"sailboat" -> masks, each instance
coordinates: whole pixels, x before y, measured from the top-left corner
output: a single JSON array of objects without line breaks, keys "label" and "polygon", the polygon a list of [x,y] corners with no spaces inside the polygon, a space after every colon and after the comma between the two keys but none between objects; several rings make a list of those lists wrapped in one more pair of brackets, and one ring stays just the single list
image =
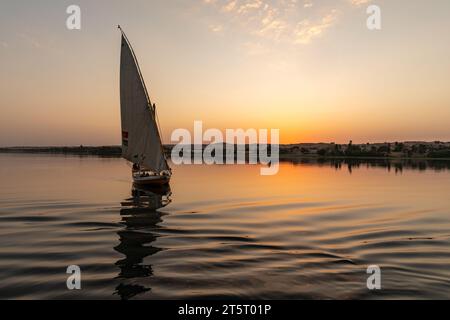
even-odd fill
[{"label": "sailboat", "polygon": [[156,109],[156,105],[151,103],[147,89],[136,57],[131,45],[122,28],[118,26],[122,36],[121,43],[120,76],[120,93],[121,115],[122,137],[122,157],[132,163],[132,177],[135,184],[140,185],[161,186],[169,183],[172,173],[165,155],[160,132]]}]

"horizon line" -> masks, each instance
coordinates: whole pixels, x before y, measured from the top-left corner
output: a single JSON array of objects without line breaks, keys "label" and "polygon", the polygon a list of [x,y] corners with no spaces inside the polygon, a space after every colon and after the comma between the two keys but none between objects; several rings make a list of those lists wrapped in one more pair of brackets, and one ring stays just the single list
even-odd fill
[{"label": "horizon line", "polygon": [[[404,140],[376,142],[356,143],[352,141],[354,140],[350,140],[346,143],[326,142],[307,142],[285,143],[280,143],[277,145],[284,146],[300,145],[313,144],[328,144],[343,145],[347,145],[351,142],[355,145],[380,144],[411,143],[439,143],[450,144],[450,141],[434,140]],[[90,148],[115,147],[121,147],[121,144],[92,145],[78,144],[76,145],[24,145],[4,146],[0,146],[0,149],[27,148],[76,148],[85,147]],[[228,144],[230,144],[226,142],[217,142],[213,143],[202,143],[201,145]],[[178,145],[177,143],[164,143],[163,146],[173,146]],[[244,143],[244,145],[254,145],[255,143]],[[257,142],[256,145],[262,144]],[[197,144],[189,144],[192,145],[199,145]],[[188,144],[181,144],[184,145],[190,145]]]}]

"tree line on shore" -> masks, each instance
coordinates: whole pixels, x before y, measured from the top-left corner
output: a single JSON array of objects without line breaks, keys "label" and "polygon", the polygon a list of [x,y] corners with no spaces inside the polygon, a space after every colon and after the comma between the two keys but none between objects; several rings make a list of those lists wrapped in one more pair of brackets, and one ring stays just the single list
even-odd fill
[{"label": "tree line on shore", "polygon": [[393,143],[363,144],[355,144],[351,141],[346,145],[332,143],[328,144],[314,144],[296,145],[289,148],[281,148],[282,152],[300,155],[314,155],[318,157],[366,157],[389,158],[450,158],[450,143],[439,142],[437,141],[432,143],[424,142],[397,142]]},{"label": "tree line on shore", "polygon": [[[419,158],[442,159],[450,159],[450,142],[408,142],[355,144],[351,141],[347,144],[323,143],[306,143],[291,145],[279,145],[280,158],[312,157],[327,158],[325,157],[380,158]],[[110,157],[120,157],[122,153],[121,146],[81,146],[71,147],[24,147],[0,148],[0,153],[24,153],[47,154],[88,155]],[[173,145],[165,145],[164,148],[167,156],[170,156]],[[245,147],[247,154],[252,148],[247,144]]]}]

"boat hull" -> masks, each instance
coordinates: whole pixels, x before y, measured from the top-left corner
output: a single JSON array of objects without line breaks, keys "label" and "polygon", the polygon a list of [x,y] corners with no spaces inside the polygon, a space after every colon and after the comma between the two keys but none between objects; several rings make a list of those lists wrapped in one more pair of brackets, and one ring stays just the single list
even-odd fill
[{"label": "boat hull", "polygon": [[170,180],[170,176],[149,176],[147,177],[133,177],[133,180],[134,184],[142,186],[163,186],[169,184]]}]

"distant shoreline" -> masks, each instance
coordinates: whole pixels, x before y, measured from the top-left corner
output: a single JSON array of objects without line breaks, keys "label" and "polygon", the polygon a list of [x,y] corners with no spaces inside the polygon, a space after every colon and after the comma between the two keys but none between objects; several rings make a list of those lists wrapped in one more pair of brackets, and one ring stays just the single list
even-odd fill
[{"label": "distant shoreline", "polygon": [[89,147],[79,146],[81,147],[10,147],[0,148],[0,153],[19,154],[37,154],[70,155],[90,156],[113,157],[121,157],[121,146],[111,146]]},{"label": "distant shoreline", "polygon": [[[280,160],[315,159],[371,159],[378,160],[382,159],[427,160],[450,160],[450,142],[406,142],[362,144],[352,144],[350,141],[349,145],[329,143],[305,143],[280,145]],[[121,146],[69,146],[65,147],[0,147],[0,154],[37,154],[91,156],[116,158],[121,157],[122,151]],[[164,148],[167,155],[171,154],[173,145],[165,145]],[[252,148],[247,144],[245,147],[247,152]]]}]

